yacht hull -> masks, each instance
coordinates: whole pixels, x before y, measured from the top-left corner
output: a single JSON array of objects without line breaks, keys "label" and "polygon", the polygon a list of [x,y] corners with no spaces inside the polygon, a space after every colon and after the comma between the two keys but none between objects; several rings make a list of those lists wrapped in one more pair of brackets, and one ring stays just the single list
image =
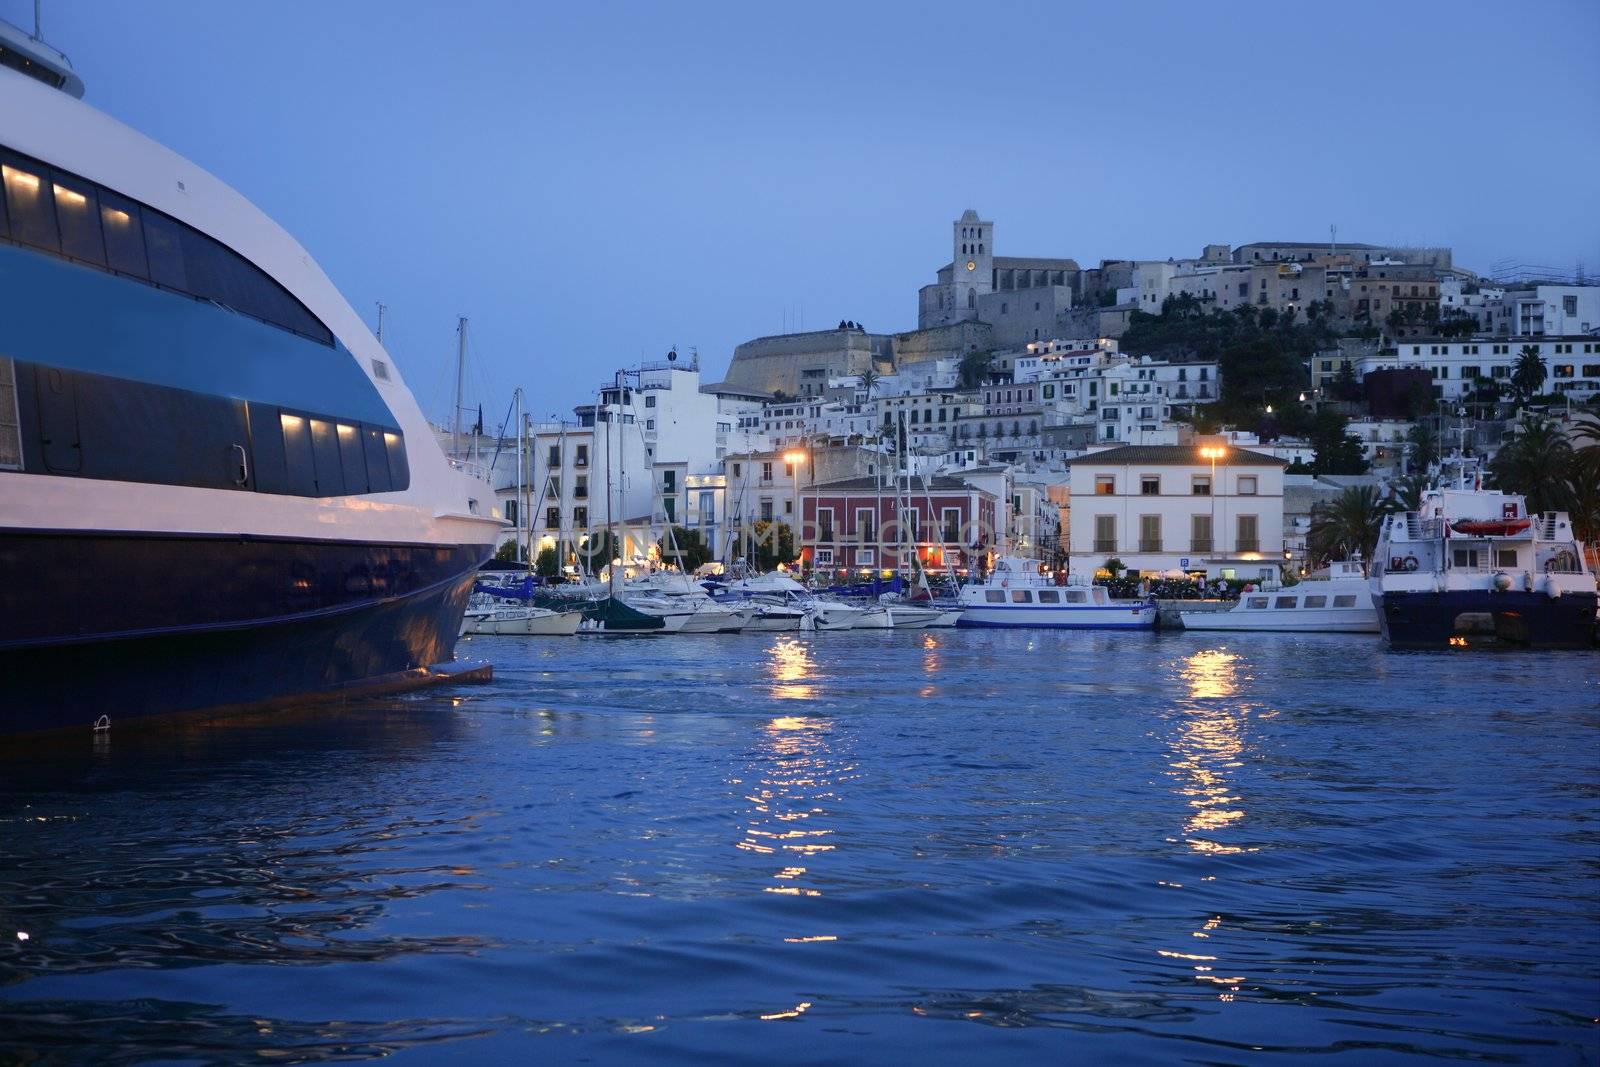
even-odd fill
[{"label": "yacht hull", "polygon": [[957,623],[959,627],[1091,629],[1155,629],[1157,611],[1154,605],[1121,606],[1077,605],[1068,606],[998,605],[967,605]]},{"label": "yacht hull", "polygon": [[1236,609],[1217,612],[1180,612],[1183,628],[1188,630],[1323,633],[1354,633],[1375,634],[1381,631],[1377,610],[1369,608],[1351,609],[1304,609],[1296,611],[1276,611],[1271,609],[1253,612]]},{"label": "yacht hull", "polygon": [[6,698],[0,702],[0,733],[88,728],[103,714],[115,724],[173,714],[254,708],[392,683],[423,667],[450,660],[484,546],[413,546],[148,535],[41,535],[32,531],[0,534],[0,569],[11,576],[0,596],[0,671]]},{"label": "yacht hull", "polygon": [[1453,639],[1472,636],[1461,616],[1473,616],[1490,621],[1496,642],[1535,649],[1581,649],[1593,646],[1597,601],[1595,593],[1571,593],[1555,599],[1542,592],[1472,590],[1443,592],[1390,592],[1383,594],[1380,618],[1384,635],[1391,647],[1399,649],[1442,649],[1450,647]]}]

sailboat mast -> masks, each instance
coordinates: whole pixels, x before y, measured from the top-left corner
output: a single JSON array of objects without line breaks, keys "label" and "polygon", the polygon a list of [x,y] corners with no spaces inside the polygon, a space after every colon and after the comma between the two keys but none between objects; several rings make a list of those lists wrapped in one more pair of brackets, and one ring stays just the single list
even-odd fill
[{"label": "sailboat mast", "polygon": [[[602,411],[605,417],[606,432],[605,443],[606,483],[606,547],[613,553],[618,553],[618,547],[613,542],[614,535],[613,530],[611,466],[611,445],[613,425],[611,412],[603,402]],[[608,593],[615,595],[616,566],[611,563],[612,559],[619,558],[619,555],[612,555],[606,560],[608,572]],[[622,373],[619,369],[614,378],[615,398],[620,409],[621,384]]]},{"label": "sailboat mast", "polygon": [[524,473],[525,429],[522,408],[523,390],[519,386],[514,392],[517,426],[517,465],[516,480],[517,520],[515,534],[519,553],[523,554],[529,566],[530,572],[532,562],[527,553],[528,547],[523,536],[526,502],[524,482]]},{"label": "sailboat mast", "polygon": [[461,417],[463,400],[467,337],[467,317],[458,317],[458,349],[452,425],[453,446],[459,455],[461,447]]}]

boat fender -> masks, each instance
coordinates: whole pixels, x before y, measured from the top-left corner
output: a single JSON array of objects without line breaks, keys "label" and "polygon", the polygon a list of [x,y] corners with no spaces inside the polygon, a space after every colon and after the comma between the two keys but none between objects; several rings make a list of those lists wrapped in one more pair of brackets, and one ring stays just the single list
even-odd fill
[{"label": "boat fender", "polygon": [[1496,573],[1493,577],[1492,582],[1493,588],[1499,591],[1508,591],[1512,584],[1512,580],[1509,574],[1502,571]]},{"label": "boat fender", "polygon": [[1413,555],[1407,555],[1402,562],[1403,569],[1408,572],[1416,572],[1419,568],[1419,560]]}]

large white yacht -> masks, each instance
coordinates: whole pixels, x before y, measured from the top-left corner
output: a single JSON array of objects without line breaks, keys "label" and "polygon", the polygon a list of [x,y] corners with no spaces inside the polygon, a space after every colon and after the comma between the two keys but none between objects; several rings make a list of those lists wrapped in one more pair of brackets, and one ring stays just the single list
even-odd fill
[{"label": "large white yacht", "polygon": [[1565,512],[1528,513],[1524,496],[1467,486],[1465,476],[1458,487],[1425,491],[1417,511],[1392,514],[1384,523],[1373,559],[1371,586],[1385,636],[1392,647],[1429,649],[1466,646],[1488,636],[1498,643],[1537,648],[1586,648],[1592,643],[1596,622],[1597,585]]},{"label": "large white yacht", "polygon": [[486,558],[502,524],[491,513],[492,493],[448,464],[394,363],[303,247],[244,198],[201,168],[81,101],[84,86],[62,54],[6,23],[0,25],[0,576],[0,733],[89,726],[92,721],[276,703],[298,695],[423,680],[428,665],[450,660],[477,566]]}]

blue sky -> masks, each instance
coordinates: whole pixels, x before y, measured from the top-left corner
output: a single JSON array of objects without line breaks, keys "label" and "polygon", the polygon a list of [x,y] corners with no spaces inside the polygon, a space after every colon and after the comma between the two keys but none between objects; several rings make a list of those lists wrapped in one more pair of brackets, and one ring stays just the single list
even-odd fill
[{"label": "blue sky", "polygon": [[[389,305],[392,349],[427,412],[447,411],[456,314],[472,319],[471,397],[497,423],[514,384],[528,387],[534,413],[568,412],[618,366],[696,346],[710,381],[721,377],[735,344],[804,318],[808,329],[852,318],[877,331],[914,328],[917,290],[948,257],[950,222],[970,205],[995,222],[998,253],[1099,258],[1193,256],[1205,242],[1324,239],[1335,222],[1342,240],[1452,245],[1459,264],[1486,272],[1500,260],[1600,273],[1600,2],[1259,4],[810,3],[805,5],[284,2],[45,0],[44,36],[70,56],[89,87],[86,99],[224,178],[292,231],[369,320],[379,299]],[[0,0],[0,16],[31,26],[31,0]]]}]

